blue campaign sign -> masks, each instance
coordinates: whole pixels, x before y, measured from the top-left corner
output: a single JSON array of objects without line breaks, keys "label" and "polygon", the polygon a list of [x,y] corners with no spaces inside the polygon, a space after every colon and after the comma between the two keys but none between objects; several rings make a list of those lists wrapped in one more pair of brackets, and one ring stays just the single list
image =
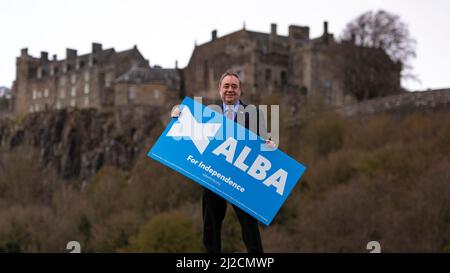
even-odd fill
[{"label": "blue campaign sign", "polygon": [[220,113],[195,101],[187,96],[180,105],[181,115],[171,121],[149,152],[148,156],[175,170],[214,192],[242,209],[264,224],[269,225],[304,172],[305,167],[278,149],[266,149],[264,140],[242,126],[225,117]]}]

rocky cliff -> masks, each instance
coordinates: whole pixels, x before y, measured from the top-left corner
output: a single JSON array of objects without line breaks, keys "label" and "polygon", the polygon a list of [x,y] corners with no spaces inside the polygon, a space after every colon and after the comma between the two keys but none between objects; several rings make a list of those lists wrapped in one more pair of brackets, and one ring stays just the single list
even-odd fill
[{"label": "rocky cliff", "polygon": [[[96,110],[63,110],[29,114],[23,117],[0,118],[0,152],[24,145],[35,147],[39,153],[39,159],[44,167],[53,167],[59,175],[65,179],[78,178],[85,181],[104,165],[111,165],[127,170],[132,168],[138,155],[147,152],[156,137],[161,133],[163,126],[169,119],[170,107],[158,108],[142,105],[130,107],[119,107],[114,110],[100,112]],[[425,92],[412,92],[371,100],[337,109],[334,110],[343,116],[351,116],[372,115],[382,112],[397,113],[434,110],[450,107],[450,89]],[[294,121],[301,122],[296,115]]]},{"label": "rocky cliff", "polygon": [[40,163],[45,167],[50,167],[55,169],[59,175],[65,179],[79,178],[83,180],[87,180],[104,165],[111,165],[126,169],[131,169],[138,155],[150,147],[150,135],[154,129],[161,130],[163,119],[168,113],[167,109],[143,106],[117,108],[113,111],[101,112],[94,110],[69,110],[54,111],[31,114],[13,119],[6,118],[0,119],[0,145],[2,150],[6,151],[22,145],[32,146],[38,150]]}]

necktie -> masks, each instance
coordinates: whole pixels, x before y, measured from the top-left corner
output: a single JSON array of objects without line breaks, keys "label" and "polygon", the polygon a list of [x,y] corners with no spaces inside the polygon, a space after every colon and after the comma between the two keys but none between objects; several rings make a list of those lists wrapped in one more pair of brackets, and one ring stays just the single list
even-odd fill
[{"label": "necktie", "polygon": [[232,105],[231,107],[227,106],[226,113],[226,117],[231,120],[235,119],[234,118],[234,115]]}]

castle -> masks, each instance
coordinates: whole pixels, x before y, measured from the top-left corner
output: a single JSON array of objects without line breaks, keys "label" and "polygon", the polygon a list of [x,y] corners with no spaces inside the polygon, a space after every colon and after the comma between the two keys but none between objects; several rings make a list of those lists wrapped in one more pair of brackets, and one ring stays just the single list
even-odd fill
[{"label": "castle", "polygon": [[109,49],[103,49],[101,44],[92,43],[92,52],[84,55],[77,55],[77,51],[72,49],[66,49],[66,59],[58,61],[55,54],[52,60],[48,60],[48,52],[41,52],[40,58],[36,58],[29,55],[26,49],[22,49],[21,54],[16,60],[17,66],[16,79],[13,84],[14,104],[14,112],[19,113],[36,112],[54,109],[79,108],[91,108],[102,109],[127,104],[139,103],[143,101],[151,104],[153,98],[163,102],[169,97],[178,97],[180,76],[176,69],[164,69],[158,66],[150,67],[149,63],[135,46],[131,49],[120,52],[116,52],[113,48]]},{"label": "castle", "polygon": [[376,74],[372,80],[380,84],[389,93],[399,92],[400,88],[400,79],[401,65],[392,61],[384,51],[376,49],[357,47],[353,41],[336,42],[333,34],[328,32],[328,23],[324,22],[323,34],[319,37],[311,39],[309,27],[292,25],[288,27],[288,36],[278,35],[276,24],[271,24],[270,33],[263,33],[246,30],[245,26],[240,30],[219,38],[216,30],[212,31],[211,40],[203,45],[196,46],[188,65],[184,70],[185,90],[187,94],[196,94],[212,100],[217,99],[217,83],[222,73],[229,69],[239,74],[243,82],[243,94],[252,98],[252,102],[265,95],[275,93],[286,93],[290,92],[299,93],[305,96],[320,96],[326,105],[337,106],[345,105],[354,101],[355,97],[349,90],[349,78],[353,76],[348,67],[359,67],[363,59],[358,59],[358,55],[369,53],[375,56],[378,62],[384,64],[383,69],[376,71],[367,71]]},{"label": "castle", "polygon": [[122,52],[117,52],[113,49],[103,49],[101,44],[93,43],[91,54],[77,55],[77,50],[67,49],[65,60],[57,60],[56,55],[49,61],[47,52],[41,52],[40,59],[28,55],[27,49],[23,49],[16,62],[17,76],[13,84],[14,108],[15,113],[37,112],[52,109],[75,108],[92,108],[101,109],[130,104],[141,104],[160,105],[170,103],[185,95],[194,96],[201,96],[207,100],[214,101],[218,99],[217,91],[219,78],[224,71],[231,70],[239,74],[243,82],[242,90],[245,97],[257,100],[267,94],[291,92],[307,97],[312,96],[320,96],[326,105],[339,106],[348,104],[356,100],[355,96],[349,91],[342,71],[353,64],[344,62],[348,59],[348,52],[360,52],[364,50],[378,51],[377,59],[385,64],[384,69],[373,76],[374,80],[382,83],[390,89],[396,91],[400,90],[400,77],[401,65],[392,61],[384,51],[358,47],[351,41],[336,42],[333,34],[328,33],[328,23],[324,22],[323,34],[319,37],[310,39],[309,27],[291,25],[288,29],[288,36],[278,35],[276,24],[271,24],[270,33],[261,33],[242,29],[219,38],[216,29],[212,31],[211,40],[201,45],[196,45],[188,64],[184,69],[165,69],[158,66],[151,67],[136,47]]}]

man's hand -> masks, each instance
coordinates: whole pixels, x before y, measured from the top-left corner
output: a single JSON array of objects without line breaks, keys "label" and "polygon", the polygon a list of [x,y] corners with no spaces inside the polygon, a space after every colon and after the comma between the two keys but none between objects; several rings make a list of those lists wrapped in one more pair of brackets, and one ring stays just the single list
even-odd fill
[{"label": "man's hand", "polygon": [[271,139],[267,139],[265,143],[266,147],[267,147],[271,149],[275,149],[277,148],[277,144],[273,141]]},{"label": "man's hand", "polygon": [[172,110],[171,115],[172,118],[178,118],[181,114],[181,112],[177,104]]}]

